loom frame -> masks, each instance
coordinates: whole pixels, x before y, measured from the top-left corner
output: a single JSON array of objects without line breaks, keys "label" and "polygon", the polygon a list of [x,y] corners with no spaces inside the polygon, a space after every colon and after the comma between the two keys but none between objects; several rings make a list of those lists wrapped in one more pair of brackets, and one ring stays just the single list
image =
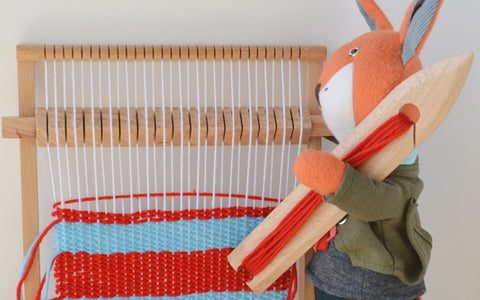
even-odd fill
[{"label": "loom frame", "polygon": [[[20,138],[22,218],[24,254],[25,254],[39,233],[38,193],[37,184],[37,137],[42,134],[37,127],[37,115],[35,101],[35,62],[59,60],[106,60],[110,59],[127,60],[151,60],[168,59],[175,60],[200,59],[212,60],[220,58],[238,60],[258,59],[277,60],[288,58],[301,60],[304,64],[302,77],[303,81],[304,108],[310,113],[310,120],[305,121],[311,126],[310,139],[306,138],[308,148],[321,149],[321,137],[331,135],[324,122],[318,105],[313,92],[326,58],[326,48],[321,46],[153,46],[131,45],[125,46],[105,45],[17,45],[18,95],[19,117],[2,117],[2,133],[4,138]],[[30,274],[25,283],[25,299],[33,299],[36,293],[36,289],[40,281],[40,266],[39,259],[37,254]],[[304,278],[300,278],[299,287],[299,299],[314,299],[313,286]]]}]

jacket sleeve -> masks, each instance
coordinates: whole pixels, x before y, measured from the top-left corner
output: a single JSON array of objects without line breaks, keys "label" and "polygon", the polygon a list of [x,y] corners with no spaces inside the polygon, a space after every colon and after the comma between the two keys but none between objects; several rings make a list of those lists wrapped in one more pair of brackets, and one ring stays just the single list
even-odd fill
[{"label": "jacket sleeve", "polygon": [[326,196],[325,201],[335,205],[349,214],[364,221],[371,222],[396,217],[404,213],[411,198],[417,199],[423,187],[423,183],[418,177],[418,160],[414,165],[400,166],[388,176],[385,180],[381,181],[373,180],[362,174],[349,165],[347,165],[346,172],[342,182],[337,192]]}]

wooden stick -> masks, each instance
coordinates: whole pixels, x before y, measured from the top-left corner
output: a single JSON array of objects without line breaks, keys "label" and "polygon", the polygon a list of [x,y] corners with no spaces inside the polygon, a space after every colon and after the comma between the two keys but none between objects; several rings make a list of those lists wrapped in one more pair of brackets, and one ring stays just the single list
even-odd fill
[{"label": "wooden stick", "polygon": [[[422,115],[416,126],[416,146],[413,142],[413,131],[408,132],[390,144],[364,164],[357,169],[373,179],[382,180],[392,171],[443,122],[456,100],[466,79],[472,63],[473,53],[466,53],[437,63],[411,76],[394,89],[361,124],[357,126],[347,138],[331,152],[338,158],[342,158],[381,124],[400,111],[404,104],[413,103],[418,107]],[[335,206],[328,203],[322,203],[312,214],[302,227],[270,263],[256,276],[248,284],[253,291],[260,294],[316,243],[324,234],[347,214]],[[283,201],[229,256],[229,261],[234,269],[238,270],[244,258],[253,251],[256,247],[268,234],[274,230],[295,204],[303,198],[310,189],[303,185],[299,185]]]}]

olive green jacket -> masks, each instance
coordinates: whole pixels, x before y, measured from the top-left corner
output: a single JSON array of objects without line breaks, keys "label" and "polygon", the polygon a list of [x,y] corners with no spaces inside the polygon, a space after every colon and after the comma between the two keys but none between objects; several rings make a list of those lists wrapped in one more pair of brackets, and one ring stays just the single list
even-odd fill
[{"label": "olive green jacket", "polygon": [[338,226],[338,233],[335,239],[335,246],[340,252],[347,253],[351,259],[353,265],[381,273],[396,276],[408,285],[418,284],[424,277],[430,257],[432,242],[430,234],[421,227],[420,221],[417,209],[417,200],[424,184],[418,177],[418,160],[412,165],[401,165],[395,170],[383,181],[375,181],[358,172],[348,164],[345,175],[339,190],[335,193],[325,197],[325,201],[334,204],[349,214],[345,223]]}]

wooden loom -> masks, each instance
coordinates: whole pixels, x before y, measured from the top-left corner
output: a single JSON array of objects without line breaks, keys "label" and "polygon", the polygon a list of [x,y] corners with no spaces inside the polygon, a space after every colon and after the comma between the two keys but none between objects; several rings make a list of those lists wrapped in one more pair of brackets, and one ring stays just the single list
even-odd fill
[{"label": "wooden loom", "polygon": [[[265,46],[77,46],[36,46],[19,45],[17,49],[19,105],[19,117],[2,118],[3,138],[20,138],[23,223],[23,239],[25,252],[38,234],[37,157],[37,147],[74,147],[78,145],[110,147],[127,146],[165,146],[165,143],[176,146],[196,145],[235,144],[248,145],[255,137],[258,145],[273,144],[279,145],[288,140],[292,144],[307,144],[319,150],[321,137],[331,135],[322,120],[321,113],[314,97],[314,88],[321,71],[326,52],[324,47]],[[150,107],[85,107],[79,110],[69,106],[54,109],[50,107],[36,108],[36,63],[46,62],[101,61],[200,61],[243,61],[298,61],[303,64],[301,74],[303,85],[300,95],[305,99],[302,107],[283,108],[274,106],[254,107],[189,107],[169,107],[163,111]],[[37,259],[26,284],[26,299],[33,299],[40,277],[39,264]],[[312,299],[311,291],[301,289],[301,299]]]}]

